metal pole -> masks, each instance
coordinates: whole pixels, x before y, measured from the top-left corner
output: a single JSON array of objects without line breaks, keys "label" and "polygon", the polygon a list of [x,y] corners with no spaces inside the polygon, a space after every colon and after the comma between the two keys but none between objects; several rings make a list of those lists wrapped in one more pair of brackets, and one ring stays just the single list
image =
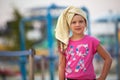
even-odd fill
[{"label": "metal pole", "polygon": [[[20,48],[21,50],[25,50],[25,39],[24,34],[25,36],[24,31],[24,22],[22,21],[21,20],[19,28],[20,32]],[[25,56],[21,56],[20,59],[20,69],[22,77],[22,80],[27,80],[26,77],[27,76],[26,73],[26,66],[25,68],[26,62],[26,57]]]},{"label": "metal pole", "polygon": [[[50,13],[50,8],[48,8],[47,11],[47,37],[48,35],[47,39],[48,37],[48,42],[49,52],[49,56],[52,57],[54,56],[53,47],[53,42],[52,29],[53,25],[52,27],[52,17]],[[50,57],[49,67],[50,65],[49,69],[50,67],[50,80],[54,80],[54,68],[55,70],[54,65],[54,59],[53,61]]]},{"label": "metal pole", "polygon": [[41,63],[40,61],[41,67],[41,80],[45,80],[45,65],[44,56],[41,57]]},{"label": "metal pole", "polygon": [[32,54],[30,55],[29,56],[29,80],[34,80],[34,56],[35,52],[36,51],[32,50]]},{"label": "metal pole", "polygon": [[117,64],[116,67],[117,77],[118,79],[116,80],[120,80],[120,70],[119,57],[119,47],[118,34],[118,20],[116,18],[115,23],[115,36],[116,40],[115,38],[116,42],[115,40],[116,44],[116,49],[115,47],[116,51],[115,50],[116,54],[115,52]]}]

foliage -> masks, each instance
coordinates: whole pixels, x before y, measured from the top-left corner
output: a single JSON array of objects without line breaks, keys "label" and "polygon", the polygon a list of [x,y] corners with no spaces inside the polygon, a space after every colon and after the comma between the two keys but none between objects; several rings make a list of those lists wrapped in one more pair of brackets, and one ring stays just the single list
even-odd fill
[{"label": "foliage", "polygon": [[[14,13],[13,13],[15,20],[14,21],[8,22],[9,35],[8,33],[6,36],[6,38],[9,40],[7,41],[12,40],[13,44],[13,46],[12,46],[7,50],[14,50],[12,51],[16,50],[20,50],[20,32],[19,27],[20,21],[22,18],[22,16],[16,8],[14,8]],[[26,45],[25,43],[26,48],[30,48],[32,46],[33,42],[33,41],[28,40],[26,37],[26,34],[25,36],[25,41]],[[29,29],[31,27],[27,27],[32,23],[26,23],[25,26],[25,35],[26,33]]]}]

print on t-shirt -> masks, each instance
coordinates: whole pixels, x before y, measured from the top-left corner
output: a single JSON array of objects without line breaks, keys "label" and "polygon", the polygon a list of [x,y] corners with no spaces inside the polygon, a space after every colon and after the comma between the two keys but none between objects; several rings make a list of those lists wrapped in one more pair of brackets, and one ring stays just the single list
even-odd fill
[{"label": "print on t-shirt", "polygon": [[[71,45],[69,51],[67,51],[68,55],[70,55],[72,59],[70,60],[69,61],[66,67],[66,71],[69,73],[73,72],[72,71],[72,68],[71,70],[70,66],[72,62],[73,61],[78,60],[78,64],[77,62],[74,72],[78,72],[80,70],[86,71],[85,64],[84,63],[84,59],[87,55],[89,50],[88,45],[89,44],[82,44],[78,45],[75,49],[75,47]],[[79,57],[79,59],[75,59],[78,57]]]}]

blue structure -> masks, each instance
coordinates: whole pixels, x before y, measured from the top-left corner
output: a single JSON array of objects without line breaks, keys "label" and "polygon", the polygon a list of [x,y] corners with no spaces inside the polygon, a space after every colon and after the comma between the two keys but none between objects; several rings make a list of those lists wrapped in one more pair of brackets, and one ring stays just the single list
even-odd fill
[{"label": "blue structure", "polygon": [[[25,29],[24,24],[26,22],[36,20],[43,20],[47,21],[47,38],[48,42],[49,56],[48,54],[50,61],[50,65],[49,63],[50,69],[49,68],[50,72],[50,80],[54,80],[54,68],[55,70],[54,66],[55,68],[54,61],[55,58],[54,53],[54,48],[53,44],[54,42],[52,32],[53,24],[52,20],[53,22],[53,19],[57,19],[58,18],[58,14],[57,16],[53,15],[52,16],[51,10],[58,9],[63,9],[66,7],[60,7],[53,4],[54,5],[49,6],[51,7],[46,7],[38,8],[37,10],[45,9],[47,13],[45,15],[35,16],[27,18],[23,18],[20,23],[20,27],[19,25],[20,29],[20,33],[21,43],[21,50],[25,50],[26,49],[25,44],[24,27]],[[21,67],[20,65],[22,76],[22,80],[26,80],[26,74],[25,63],[21,63]],[[82,9],[88,14],[89,14],[87,9],[88,8],[83,7]],[[22,62],[26,60],[24,56],[21,56],[21,62]],[[88,25],[88,32],[90,35],[90,26]],[[88,24],[89,24],[89,15],[88,16]]]},{"label": "blue structure", "polygon": [[110,22],[114,23],[115,27],[115,48],[116,46],[115,50],[116,48],[115,53],[117,64],[116,69],[117,77],[118,79],[116,80],[120,80],[120,70],[119,57],[120,56],[119,51],[119,45],[118,36],[118,32],[119,28],[118,30],[118,25],[120,21],[120,14],[108,14],[110,15],[106,15],[101,17],[97,19],[96,20],[95,22],[101,23],[105,23]]},{"label": "blue structure", "polygon": [[[34,54],[33,53],[32,49],[28,50],[20,51],[0,51],[0,56],[6,56],[13,57],[17,57],[24,56],[22,59],[24,60],[23,63],[25,61],[24,58],[26,56],[30,55]],[[3,80],[6,80],[6,75],[5,74],[1,74],[4,76],[2,76]],[[20,61],[14,61],[18,63]],[[24,74],[26,75],[25,72]],[[22,64],[21,62],[20,64]]]},{"label": "blue structure", "polygon": [[[19,30],[20,28],[20,40],[21,38],[20,43],[20,49],[22,50],[26,50],[25,37],[25,33],[24,29],[25,29],[24,25],[26,21],[38,20],[42,20],[46,18],[42,17],[40,17],[36,16],[38,17],[25,18],[22,19],[20,23]],[[20,59],[20,63],[21,61],[20,65],[20,69],[22,77],[22,80],[27,80],[27,79],[26,75],[27,77],[26,72],[27,74],[26,69],[26,57],[25,56],[21,56]]]}]

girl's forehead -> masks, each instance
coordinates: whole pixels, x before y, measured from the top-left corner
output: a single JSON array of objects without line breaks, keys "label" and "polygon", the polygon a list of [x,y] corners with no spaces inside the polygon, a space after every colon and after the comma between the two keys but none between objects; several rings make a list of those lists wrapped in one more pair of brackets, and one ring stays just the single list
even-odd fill
[{"label": "girl's forehead", "polygon": [[75,19],[84,19],[84,17],[80,16],[82,15],[76,14],[74,15],[72,20]]}]

